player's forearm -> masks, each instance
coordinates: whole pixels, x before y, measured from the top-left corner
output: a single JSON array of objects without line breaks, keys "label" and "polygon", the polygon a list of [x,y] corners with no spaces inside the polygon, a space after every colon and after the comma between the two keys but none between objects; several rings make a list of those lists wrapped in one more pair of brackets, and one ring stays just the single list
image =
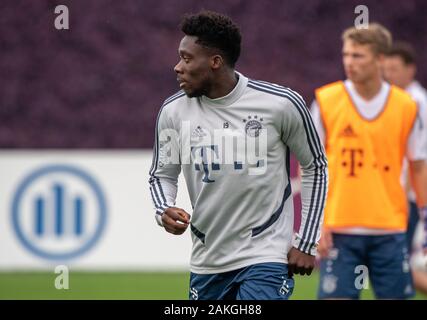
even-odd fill
[{"label": "player's forearm", "polygon": [[424,222],[424,235],[423,248],[427,250],[427,165],[425,161],[413,161],[409,163],[410,169],[410,175],[411,181],[414,191],[416,195],[416,199],[419,210],[420,219]]},{"label": "player's forearm", "polygon": [[416,200],[418,208],[427,207],[427,163],[422,160],[418,161],[412,161],[409,163],[410,169],[410,177],[412,186],[416,196]]},{"label": "player's forearm", "polygon": [[328,182],[327,162],[319,161],[314,163],[308,168],[302,168],[302,173],[301,177],[302,181],[301,198],[302,203],[301,220],[300,228],[296,235],[294,246],[298,249],[308,254],[315,255],[318,242],[320,238],[320,232],[323,222],[323,215],[327,192]]},{"label": "player's forearm", "polygon": [[150,192],[154,206],[155,206],[157,214],[162,214],[166,209],[175,205],[176,198],[177,192],[177,185],[175,181],[170,179],[160,177],[152,175],[149,180],[150,188]]}]

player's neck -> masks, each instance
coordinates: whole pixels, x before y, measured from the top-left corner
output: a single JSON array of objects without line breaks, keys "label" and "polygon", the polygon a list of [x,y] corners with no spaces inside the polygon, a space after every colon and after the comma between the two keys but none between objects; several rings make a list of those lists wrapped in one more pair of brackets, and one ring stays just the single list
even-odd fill
[{"label": "player's neck", "polygon": [[224,72],[220,74],[216,77],[215,82],[211,87],[211,89],[206,95],[209,99],[214,99],[226,96],[227,95],[234,89],[237,84],[238,80],[237,74],[231,68],[231,70]]},{"label": "player's neck", "polygon": [[405,90],[416,80],[414,79],[410,79],[406,81],[405,80],[402,84],[402,87],[400,87],[404,90]]},{"label": "player's neck", "polygon": [[382,86],[382,78],[380,77],[376,77],[367,80],[363,82],[353,82],[355,90],[363,99],[368,101],[375,97],[380,91]]}]

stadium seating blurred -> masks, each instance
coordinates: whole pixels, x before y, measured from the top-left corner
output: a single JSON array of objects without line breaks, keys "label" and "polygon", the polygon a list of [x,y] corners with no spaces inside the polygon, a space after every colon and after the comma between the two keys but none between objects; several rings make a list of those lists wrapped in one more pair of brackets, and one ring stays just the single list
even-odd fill
[{"label": "stadium seating blurred", "polygon": [[[177,60],[177,48],[181,35],[178,26],[182,14],[206,8],[230,14],[238,23],[243,31],[243,50],[238,69],[254,78],[268,80],[289,86],[302,93],[308,102],[312,99],[313,88],[343,76],[340,60],[340,32],[355,20],[354,8],[360,1],[333,1],[311,0],[307,2],[274,0],[266,2],[258,1],[230,0],[217,3],[196,0],[172,1],[145,0],[103,1],[15,1],[1,1],[0,39],[1,43],[0,76],[0,148],[151,148],[156,114],[162,101],[178,89],[172,68]],[[427,16],[427,2],[420,0],[398,1],[364,1],[370,11],[370,19],[378,21],[390,28],[396,37],[413,43],[420,54],[420,61],[427,60],[427,26],[423,17]],[[59,31],[54,28],[54,6],[65,3],[70,9],[70,31]],[[421,67],[418,79],[427,84],[427,71]]]}]

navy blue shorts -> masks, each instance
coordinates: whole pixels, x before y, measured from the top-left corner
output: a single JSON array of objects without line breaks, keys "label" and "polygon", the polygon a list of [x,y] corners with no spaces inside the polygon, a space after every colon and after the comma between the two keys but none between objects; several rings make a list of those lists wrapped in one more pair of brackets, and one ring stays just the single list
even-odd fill
[{"label": "navy blue shorts", "polygon": [[294,286],[294,280],[288,277],[288,271],[287,264],[281,263],[259,263],[239,269],[227,272],[214,274],[199,274],[191,273],[190,278],[190,287],[189,296],[190,300],[287,300],[291,296]]},{"label": "navy blue shorts", "polygon": [[371,285],[376,297],[380,299],[401,299],[410,298],[415,294],[409,264],[409,257],[405,233],[398,234],[367,236],[369,235],[355,235],[333,234],[334,247],[330,250],[328,258],[321,260],[320,271],[320,281],[318,293],[318,299],[338,298],[359,299],[361,291]]}]

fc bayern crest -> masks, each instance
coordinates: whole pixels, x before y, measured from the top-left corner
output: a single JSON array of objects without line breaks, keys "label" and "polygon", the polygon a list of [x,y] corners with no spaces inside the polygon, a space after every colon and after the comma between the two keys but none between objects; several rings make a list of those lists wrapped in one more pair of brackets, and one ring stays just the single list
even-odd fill
[{"label": "fc bayern crest", "polygon": [[258,137],[260,133],[260,130],[263,128],[262,125],[263,118],[258,118],[258,116],[256,115],[254,116],[248,116],[248,119],[243,119],[243,122],[246,123],[245,127],[245,131],[248,136],[253,137]]}]

